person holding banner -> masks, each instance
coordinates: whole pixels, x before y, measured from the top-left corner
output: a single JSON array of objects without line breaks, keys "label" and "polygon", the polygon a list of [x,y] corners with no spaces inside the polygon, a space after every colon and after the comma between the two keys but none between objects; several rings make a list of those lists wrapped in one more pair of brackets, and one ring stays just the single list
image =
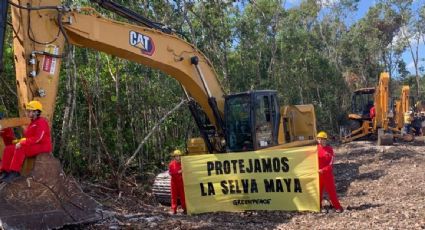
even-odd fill
[{"label": "person holding banner", "polygon": [[322,210],[322,205],[323,195],[324,189],[328,193],[332,206],[335,208],[337,213],[344,211],[338,199],[334,180],[333,169],[334,152],[332,147],[327,144],[328,137],[326,132],[322,131],[317,134],[317,138],[318,146],[317,144],[319,163],[319,170],[320,192],[320,205]]},{"label": "person holding banner", "polygon": [[180,203],[183,210],[183,213],[186,214],[186,205],[185,200],[184,187],[182,175],[182,170],[180,157],[183,153],[179,150],[176,150],[170,155],[175,158],[170,162],[169,167],[169,173],[171,177],[171,213],[176,215],[177,211],[177,199],[180,199]]}]

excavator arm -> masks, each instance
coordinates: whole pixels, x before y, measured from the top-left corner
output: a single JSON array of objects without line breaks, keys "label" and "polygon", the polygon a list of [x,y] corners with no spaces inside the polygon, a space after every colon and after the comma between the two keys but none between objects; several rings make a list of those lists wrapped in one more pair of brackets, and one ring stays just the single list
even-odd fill
[{"label": "excavator arm", "polygon": [[[221,132],[223,127],[222,118],[224,110],[224,94],[211,63],[203,53],[189,43],[167,30],[164,32],[156,27],[140,26],[119,22],[104,18],[91,8],[86,8],[74,10],[61,6],[59,0],[45,0],[35,1],[29,0],[21,1],[13,0],[12,5],[12,19],[14,34],[14,44],[17,83],[19,99],[19,106],[21,117],[23,117],[24,105],[31,100],[40,100],[45,107],[43,115],[51,121],[53,116],[58,88],[61,59],[66,56],[65,43],[97,50],[160,70],[174,78],[181,84],[189,97],[194,99],[202,109],[217,132]],[[28,120],[15,119],[15,123],[11,120],[2,121],[3,127],[24,125]],[[96,1],[105,3],[109,1]]]},{"label": "excavator arm", "polygon": [[394,119],[396,126],[397,129],[400,130],[403,128],[404,122],[404,114],[409,110],[410,92],[410,87],[406,85],[403,85],[402,87],[401,94],[399,100],[396,100],[395,103],[395,114]]}]

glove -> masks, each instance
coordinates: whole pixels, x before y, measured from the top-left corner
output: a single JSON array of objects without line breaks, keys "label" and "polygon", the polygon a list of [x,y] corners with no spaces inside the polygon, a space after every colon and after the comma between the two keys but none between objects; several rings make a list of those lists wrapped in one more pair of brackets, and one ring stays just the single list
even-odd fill
[{"label": "glove", "polygon": [[20,143],[26,140],[26,138],[19,138],[21,139],[16,139],[11,142],[14,144]]}]

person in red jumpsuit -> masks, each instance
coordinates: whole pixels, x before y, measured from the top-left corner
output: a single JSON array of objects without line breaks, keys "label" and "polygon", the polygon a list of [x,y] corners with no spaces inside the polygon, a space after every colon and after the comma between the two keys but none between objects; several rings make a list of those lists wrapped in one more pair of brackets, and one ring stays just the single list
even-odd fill
[{"label": "person in red jumpsuit", "polygon": [[0,135],[3,141],[5,146],[12,145],[14,140],[16,139],[15,135],[12,128],[5,128],[1,130],[0,131]]},{"label": "person in red jumpsuit", "polygon": [[1,169],[0,169],[4,175],[3,182],[10,182],[19,177],[21,168],[26,157],[33,157],[43,153],[50,153],[52,150],[51,138],[49,125],[46,119],[40,116],[42,111],[42,104],[38,101],[30,101],[26,106],[26,112],[31,121],[27,128],[24,131],[24,138],[22,138],[15,144],[7,146],[4,150]]},{"label": "person in red jumpsuit", "polygon": [[[14,140],[16,139],[12,128],[6,128],[2,129],[0,126],[0,135],[3,141],[5,146],[12,145]],[[4,117],[4,109],[0,107],[0,119],[1,121]]]},{"label": "person in red jumpsuit", "polygon": [[370,109],[369,113],[370,115],[370,119],[373,119],[376,115],[375,106],[372,106]]},{"label": "person in red jumpsuit", "polygon": [[[320,193],[320,205],[322,210],[322,205],[323,195],[324,189],[328,193],[331,203],[338,213],[344,211],[338,199],[334,180],[333,169],[334,152],[332,147],[326,143],[328,138],[327,133],[322,131],[317,134],[317,138],[318,146],[317,144],[319,163],[319,171]],[[321,211],[326,211],[325,209]]]},{"label": "person in red jumpsuit", "polygon": [[182,169],[181,164],[180,157],[182,154],[180,150],[175,150],[171,155],[175,158],[170,162],[169,167],[169,173],[171,177],[171,213],[176,215],[177,211],[177,200],[180,199],[180,203],[183,210],[183,213],[186,213],[186,207],[185,200],[184,187],[182,173]]}]

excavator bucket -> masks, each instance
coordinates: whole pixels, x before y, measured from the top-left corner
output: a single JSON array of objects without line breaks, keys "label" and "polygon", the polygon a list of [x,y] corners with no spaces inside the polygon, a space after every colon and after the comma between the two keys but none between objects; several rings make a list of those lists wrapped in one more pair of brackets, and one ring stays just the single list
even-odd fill
[{"label": "excavator bucket", "polygon": [[25,177],[21,177],[14,181],[0,184],[0,222],[2,229],[48,229],[59,228],[65,225],[69,225],[93,222],[101,219],[100,211],[101,205],[83,192],[74,179],[67,177],[63,171],[59,161],[50,154],[41,154],[36,157],[33,170]]}]

